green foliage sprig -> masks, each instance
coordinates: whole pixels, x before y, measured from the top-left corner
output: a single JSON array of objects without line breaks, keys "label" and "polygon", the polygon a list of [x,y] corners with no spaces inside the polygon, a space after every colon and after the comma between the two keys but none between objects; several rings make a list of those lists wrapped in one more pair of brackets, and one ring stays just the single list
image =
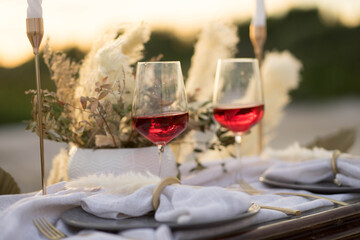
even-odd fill
[{"label": "green foliage sprig", "polygon": [[[118,148],[151,146],[152,144],[133,129],[131,123],[131,105],[126,106],[120,97],[116,105],[105,99],[108,94],[114,94],[109,84],[97,83],[96,89],[97,97],[81,97],[79,101],[80,107],[59,100],[55,92],[50,92],[47,90],[42,91],[42,95],[43,109],[42,108],[44,136],[47,139],[59,142],[73,143],[83,148],[109,147]],[[34,90],[30,90],[25,93],[32,96],[32,103],[33,107],[32,114],[33,119],[29,123],[27,129],[38,133],[37,124],[37,113],[36,96],[37,92]],[[101,145],[96,143],[96,136],[108,137],[112,142]],[[88,115],[88,120],[84,120],[78,121],[75,115],[75,110]]]}]

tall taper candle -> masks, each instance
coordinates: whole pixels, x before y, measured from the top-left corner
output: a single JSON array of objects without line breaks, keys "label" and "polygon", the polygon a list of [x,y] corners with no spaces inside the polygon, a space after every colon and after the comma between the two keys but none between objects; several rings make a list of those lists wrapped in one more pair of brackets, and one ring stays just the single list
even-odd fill
[{"label": "tall taper candle", "polygon": [[256,0],[256,6],[252,21],[250,25],[250,31],[249,33],[251,42],[252,42],[254,49],[255,55],[258,60],[260,65],[261,65],[262,55],[263,51],[263,47],[266,39],[266,14],[265,9],[264,0]]},{"label": "tall taper candle", "polygon": [[264,0],[256,0],[256,5],[255,12],[252,19],[252,23],[251,24],[255,26],[266,26],[266,13],[265,9]]},{"label": "tall taper candle", "polygon": [[27,0],[28,4],[27,13],[27,18],[42,18],[42,10],[41,3],[42,5],[42,0]]},{"label": "tall taper candle", "polygon": [[41,89],[41,85],[39,67],[39,49],[43,36],[44,32],[42,14],[42,10],[41,6],[42,0],[28,0],[28,6],[27,13],[26,26],[27,36],[32,46],[35,57],[35,65],[37,88],[37,98],[38,122],[37,120],[40,142],[40,149],[41,165],[42,187],[43,195],[46,195],[45,174],[44,146],[43,128],[42,119],[42,106]]},{"label": "tall taper candle", "polygon": [[[264,0],[256,0],[256,6],[252,21],[250,25],[249,31],[250,39],[252,43],[254,50],[255,55],[259,63],[260,67],[261,67],[263,51],[263,47],[265,43],[267,35],[266,32],[266,13],[265,9]],[[263,124],[261,121],[258,126],[259,131],[258,140],[258,144],[259,148],[258,151],[259,155],[262,152],[263,148]]]}]

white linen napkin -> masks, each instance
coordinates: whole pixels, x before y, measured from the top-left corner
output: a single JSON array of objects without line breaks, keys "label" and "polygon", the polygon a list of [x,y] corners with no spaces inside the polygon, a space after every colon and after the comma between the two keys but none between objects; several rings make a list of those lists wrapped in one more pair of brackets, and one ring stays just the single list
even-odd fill
[{"label": "white linen napkin", "polygon": [[292,183],[309,184],[323,182],[332,182],[336,178],[338,182],[345,186],[360,187],[360,159],[341,157],[337,158],[337,166],[339,173],[335,175],[332,169],[331,164],[331,159],[320,159],[298,162],[295,163],[283,162],[276,164],[267,169],[264,173],[264,177],[275,180],[283,182]]},{"label": "white linen napkin", "polygon": [[[219,187],[212,187],[196,188],[180,185],[170,185],[164,189],[160,197],[160,204],[155,213],[155,220],[162,222],[175,222],[182,223],[197,222],[219,220],[233,217],[239,214],[246,212],[251,205],[249,196],[243,193],[230,191]],[[148,213],[153,210],[152,203],[152,192],[156,185],[149,185],[138,190],[131,194],[122,196],[116,194],[102,193],[98,194],[82,199],[81,204],[82,208],[86,211],[97,216],[106,218],[119,219],[131,216],[140,216]]]},{"label": "white linen napkin", "polygon": [[32,195],[26,194],[23,198],[17,197],[15,202],[8,201],[14,197],[8,195],[0,196],[0,203],[8,206],[3,206],[4,210],[0,212],[1,239],[41,239],[41,235],[34,225],[32,221],[40,217],[45,217],[48,221],[53,222],[57,220],[63,212],[80,204],[80,200],[90,194],[89,192],[85,192],[70,190],[65,190],[64,183],[60,183],[47,188],[48,195],[42,197],[41,192]]},{"label": "white linen napkin", "polygon": [[69,228],[59,219],[63,212],[69,209],[80,205],[81,200],[95,194],[102,194],[98,191],[78,190],[72,189],[69,190],[65,189],[65,182],[63,182],[47,187],[47,195],[43,196],[41,191],[37,193],[10,195],[4,195],[0,196],[0,240],[37,239],[46,239],[33,224],[33,220],[38,218],[43,217],[61,231],[69,236],[69,239],[112,239],[125,240],[129,239],[158,240],[167,240],[173,238],[170,230],[167,226],[162,225],[157,229],[150,229],[132,230],[124,231],[118,234],[113,234],[87,230],[81,231]]}]

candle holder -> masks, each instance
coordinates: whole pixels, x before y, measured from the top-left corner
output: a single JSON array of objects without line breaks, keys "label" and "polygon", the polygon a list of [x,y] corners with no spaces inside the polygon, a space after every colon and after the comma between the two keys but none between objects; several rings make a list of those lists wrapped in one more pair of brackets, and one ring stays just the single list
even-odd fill
[{"label": "candle holder", "polygon": [[45,174],[44,146],[43,128],[42,119],[42,107],[41,86],[39,66],[39,48],[44,34],[43,19],[41,18],[26,18],[26,26],[27,36],[33,48],[33,52],[35,56],[35,69],[36,73],[37,91],[37,95],[38,119],[37,123],[38,127],[40,142],[40,149],[41,165],[42,185],[42,189],[43,195],[46,195]]},{"label": "candle holder", "polygon": [[249,30],[250,39],[252,43],[254,50],[255,56],[259,62],[259,65],[261,65],[262,61],[263,49],[266,39],[267,35],[266,28],[266,26],[258,26],[251,24]]},{"label": "candle holder", "polygon": [[[257,59],[259,63],[259,67],[261,67],[263,54],[263,48],[267,37],[266,26],[259,26],[251,24],[249,28],[249,34],[254,50],[255,56]],[[262,153],[263,147],[263,125],[261,121],[258,126],[259,131],[258,140],[258,154]],[[263,78],[261,76],[262,86],[264,86]]]}]

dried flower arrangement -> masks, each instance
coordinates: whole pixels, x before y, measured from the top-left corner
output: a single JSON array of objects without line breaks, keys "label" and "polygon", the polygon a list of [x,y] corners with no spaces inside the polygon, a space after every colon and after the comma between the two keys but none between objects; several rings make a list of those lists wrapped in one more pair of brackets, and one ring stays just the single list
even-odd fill
[{"label": "dried flower arrangement", "polygon": [[[47,43],[44,50],[44,59],[51,73],[51,77],[57,88],[56,92],[43,91],[44,137],[48,139],[61,142],[73,143],[80,147],[87,148],[94,148],[113,147],[124,148],[148,146],[152,144],[134,131],[131,125],[131,106],[134,77],[133,64],[142,58],[142,51],[145,43],[149,40],[150,32],[145,23],[125,29],[123,34],[118,34],[118,31],[112,31],[107,33],[95,43],[85,60],[81,63],[76,63],[69,60],[63,52],[53,52]],[[27,128],[37,132],[36,120],[37,110],[34,106],[32,113],[33,119]],[[35,107],[36,92],[31,90],[27,92],[32,95],[32,103]]]},{"label": "dried flower arrangement", "polygon": [[[73,143],[80,147],[87,148],[126,148],[152,146],[150,142],[136,132],[131,126],[131,106],[134,83],[134,64],[144,57],[142,53],[144,45],[150,38],[150,31],[146,24],[141,24],[124,28],[119,35],[119,29],[109,31],[96,41],[86,58],[80,63],[71,62],[64,53],[52,52],[47,43],[44,52],[44,58],[57,88],[56,92],[43,91],[44,136],[48,139],[62,142]],[[186,85],[188,96],[190,120],[186,131],[174,141],[170,145],[180,162],[190,159],[198,163],[194,170],[199,170],[203,168],[201,160],[217,159],[233,155],[234,136],[225,129],[219,128],[212,118],[212,109],[211,98],[216,67],[217,59],[234,57],[236,50],[236,44],[238,43],[237,30],[234,25],[217,22],[207,24],[200,35],[196,46]],[[275,53],[267,53],[262,70],[264,80],[264,87],[266,111],[263,121],[265,126],[265,139],[267,143],[281,119],[283,109],[289,101],[288,91],[297,87],[299,80],[299,72],[302,64],[289,53]],[[246,137],[243,146],[243,154],[254,154],[257,138],[255,127]],[[62,151],[54,160],[54,166],[60,165],[57,171],[65,171],[66,166],[66,152]],[[33,107],[33,120],[29,122],[28,130],[37,131],[36,122],[36,107]],[[31,90],[33,106],[36,106],[36,92]],[[268,116],[278,116],[276,119]]]},{"label": "dried flower arrangement", "polygon": [[[54,141],[72,143],[83,148],[128,148],[152,146],[152,143],[147,140],[134,130],[131,124],[131,105],[134,82],[134,64],[143,57],[142,52],[145,43],[149,40],[150,32],[145,23],[125,29],[123,34],[118,34],[118,31],[113,31],[95,43],[89,54],[82,63],[71,62],[63,52],[53,52],[47,43],[44,50],[44,60],[50,71],[52,80],[56,83],[56,92],[42,91],[43,111],[44,137]],[[198,89],[189,95],[190,115],[190,121],[184,136],[192,130],[204,132],[210,129],[215,123],[212,118],[212,113],[210,101],[199,101],[197,96],[199,92]],[[33,118],[28,125],[28,130],[37,131],[37,124],[36,91],[31,90],[26,93],[31,94],[33,107],[32,114]],[[232,139],[219,137],[220,141],[211,143],[210,148],[225,146],[233,143]],[[223,56],[213,52],[216,57]],[[224,133],[220,131],[218,135],[220,136]]]}]

